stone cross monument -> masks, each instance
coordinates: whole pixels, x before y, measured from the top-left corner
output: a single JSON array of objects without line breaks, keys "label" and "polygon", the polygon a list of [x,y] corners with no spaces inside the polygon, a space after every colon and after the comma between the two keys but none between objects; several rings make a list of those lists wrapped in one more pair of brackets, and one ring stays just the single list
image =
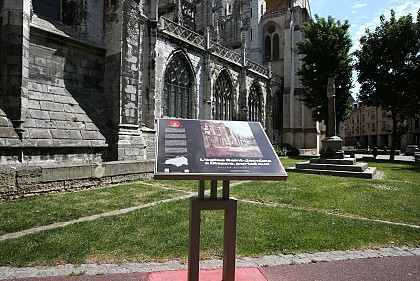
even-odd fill
[{"label": "stone cross monument", "polygon": [[328,104],[328,118],[327,133],[327,137],[335,136],[336,134],[336,120],[335,99],[335,83],[334,78],[328,78],[327,92]]},{"label": "stone cross monument", "polygon": [[327,133],[327,137],[322,141],[322,145],[321,158],[327,158],[340,159],[344,158],[344,153],[342,149],[342,139],[338,136],[336,136],[336,123],[335,100],[335,87],[334,78],[328,78],[327,94],[328,102],[328,114]]},{"label": "stone cross monument", "polygon": [[335,97],[335,91],[334,78],[329,78],[328,81],[327,91],[328,103],[328,111],[327,134],[326,138],[322,140],[322,144],[321,157],[311,158],[309,162],[296,163],[296,168],[289,168],[288,171],[293,171],[311,174],[324,174],[338,176],[365,178],[372,179],[376,172],[376,167],[368,167],[367,163],[357,163],[355,158],[345,157],[344,152],[342,149],[342,139],[336,135],[336,126]]}]

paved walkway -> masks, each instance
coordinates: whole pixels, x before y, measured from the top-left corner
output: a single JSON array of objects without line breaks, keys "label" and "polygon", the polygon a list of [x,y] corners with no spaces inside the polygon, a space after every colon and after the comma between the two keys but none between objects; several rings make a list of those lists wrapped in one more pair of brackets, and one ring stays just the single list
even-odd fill
[{"label": "paved walkway", "polygon": [[[395,155],[395,160],[400,161],[414,162],[415,160],[414,156],[407,156],[402,154],[400,155]],[[368,158],[374,158],[372,154],[355,154],[355,158],[359,160],[365,157]],[[375,158],[381,160],[389,160],[391,156],[387,155],[379,155]]]}]

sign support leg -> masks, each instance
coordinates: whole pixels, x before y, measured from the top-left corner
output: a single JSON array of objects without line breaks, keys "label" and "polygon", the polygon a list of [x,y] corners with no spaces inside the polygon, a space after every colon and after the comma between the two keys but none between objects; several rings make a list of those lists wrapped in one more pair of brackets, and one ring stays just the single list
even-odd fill
[{"label": "sign support leg", "polygon": [[237,200],[229,200],[230,203],[225,210],[224,221],[224,240],[223,263],[223,281],[235,281],[235,268],[236,246],[236,235],[237,213]]},{"label": "sign support leg", "polygon": [[212,181],[211,185],[213,196],[210,196],[210,200],[206,199],[201,199],[202,192],[201,188],[204,188],[204,181],[200,181],[199,186],[199,198],[190,198],[190,229],[188,267],[188,281],[199,281],[199,263],[200,241],[200,226],[201,210],[224,210],[224,233],[223,256],[223,281],[235,281],[235,275],[236,241],[237,217],[237,200],[235,199],[228,198],[229,181],[223,181],[223,198],[213,199],[215,193],[214,186],[217,186],[217,181]]},{"label": "sign support leg", "polygon": [[190,220],[189,246],[188,269],[188,281],[199,281],[199,262],[200,240],[200,229],[201,211],[198,204],[201,200],[198,200],[194,198],[190,198]]}]

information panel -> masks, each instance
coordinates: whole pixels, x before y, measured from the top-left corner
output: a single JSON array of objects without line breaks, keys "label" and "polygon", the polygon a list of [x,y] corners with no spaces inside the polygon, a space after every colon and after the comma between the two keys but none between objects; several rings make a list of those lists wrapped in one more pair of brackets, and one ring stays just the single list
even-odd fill
[{"label": "information panel", "polygon": [[256,122],[182,119],[158,119],[157,130],[157,141],[154,179],[176,179],[221,180],[250,179],[285,180],[287,175],[260,123]]}]

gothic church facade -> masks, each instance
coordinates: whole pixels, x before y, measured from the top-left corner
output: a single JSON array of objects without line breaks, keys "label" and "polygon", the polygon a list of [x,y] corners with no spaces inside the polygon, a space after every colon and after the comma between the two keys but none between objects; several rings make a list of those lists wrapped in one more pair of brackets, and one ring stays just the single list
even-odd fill
[{"label": "gothic church facade", "polygon": [[154,159],[155,119],[168,117],[225,120],[243,120],[261,122],[271,140],[276,143],[288,143],[316,154],[320,145],[321,131],[319,125],[310,119],[310,112],[299,100],[300,90],[296,70],[299,66],[299,59],[295,51],[295,41],[302,39],[301,25],[310,18],[309,0],[80,0],[0,0],[1,13],[0,46],[0,164],[42,165],[47,164],[90,164],[104,161]]}]

